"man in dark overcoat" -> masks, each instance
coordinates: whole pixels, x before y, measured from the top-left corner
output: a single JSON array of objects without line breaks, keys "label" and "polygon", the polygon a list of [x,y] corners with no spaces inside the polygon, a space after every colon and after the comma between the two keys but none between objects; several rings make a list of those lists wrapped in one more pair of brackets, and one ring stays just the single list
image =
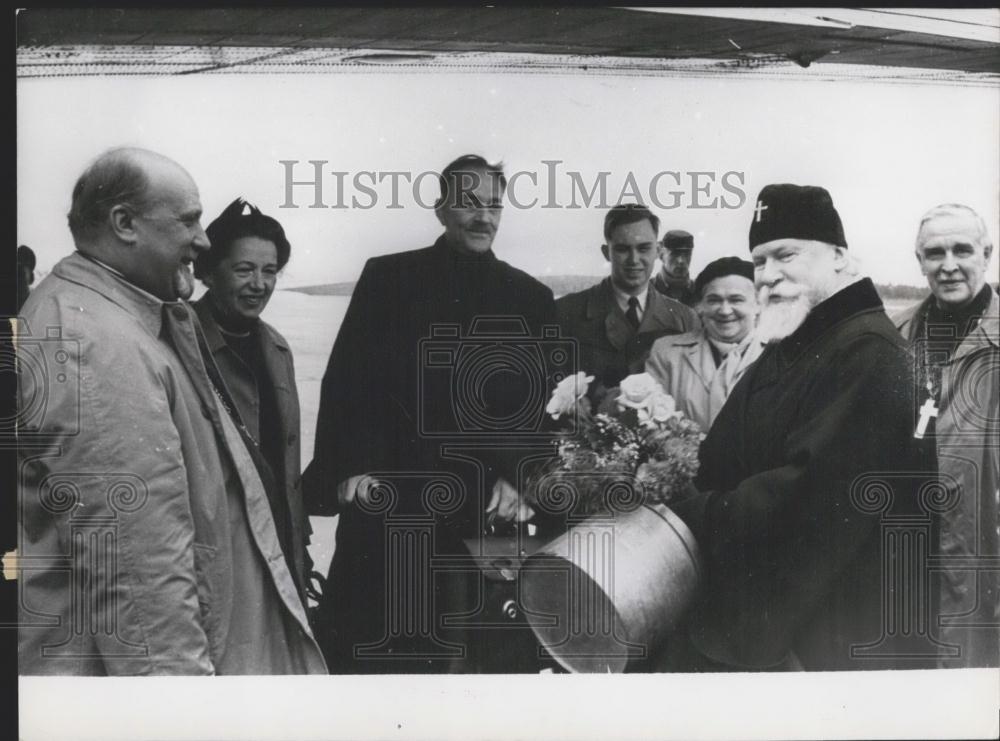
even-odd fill
[{"label": "man in dark overcoat", "polygon": [[[319,637],[334,673],[462,671],[462,648],[447,640],[441,617],[444,578],[429,561],[463,552],[462,539],[479,536],[490,520],[525,520],[530,513],[514,488],[518,478],[518,452],[507,447],[542,425],[552,365],[551,341],[537,339],[545,326],[555,330],[555,304],[549,288],[498,258],[491,249],[501,216],[505,181],[501,168],[477,156],[465,156],[447,166],[440,177],[442,192],[435,211],[445,233],[430,247],[370,259],[364,267],[337,337],[322,384],[314,459],[304,474],[303,485],[311,515],[340,513],[335,551],[320,610]],[[571,360],[557,353],[557,365]]]},{"label": "man in dark overcoat", "polygon": [[883,575],[884,563],[902,563],[902,554],[893,550],[887,522],[907,522],[915,549],[929,535],[920,522],[904,518],[921,515],[916,493],[928,477],[913,438],[914,406],[911,357],[885,312],[871,279],[859,277],[849,257],[843,227],[828,192],[822,188],[784,184],[766,186],[759,195],[749,237],[762,311],[757,331],[767,347],[733,390],[702,445],[695,493],[671,504],[699,542],[705,570],[702,594],[687,619],[690,654],[678,667],[687,671],[789,669],[827,670],[923,666],[926,662],[927,636],[917,635],[929,609],[917,584]]}]

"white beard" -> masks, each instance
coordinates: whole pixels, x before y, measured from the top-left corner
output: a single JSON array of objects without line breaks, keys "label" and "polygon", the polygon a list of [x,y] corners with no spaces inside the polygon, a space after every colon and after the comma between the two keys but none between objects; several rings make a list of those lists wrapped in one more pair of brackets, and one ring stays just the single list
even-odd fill
[{"label": "white beard", "polygon": [[801,325],[812,309],[813,304],[803,293],[791,301],[772,302],[764,301],[755,332],[758,339],[764,343],[772,343],[777,342],[793,333]]},{"label": "white beard", "polygon": [[836,292],[837,288],[832,280],[803,287],[795,297],[783,295],[784,300],[775,301],[771,296],[771,290],[765,285],[758,290],[758,299],[762,308],[755,331],[757,337],[761,342],[769,344],[777,342],[790,335],[798,329],[814,307]]}]

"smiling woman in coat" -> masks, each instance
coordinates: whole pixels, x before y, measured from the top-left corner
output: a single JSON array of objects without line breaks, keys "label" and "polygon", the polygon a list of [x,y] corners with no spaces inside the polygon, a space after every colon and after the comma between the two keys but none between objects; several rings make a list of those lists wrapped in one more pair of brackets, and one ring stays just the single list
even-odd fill
[{"label": "smiling woman in coat", "polygon": [[645,368],[676,401],[679,409],[697,422],[706,433],[737,382],[746,370],[759,356],[764,346],[753,336],[759,310],[755,294],[752,263],[735,257],[727,257],[712,261],[697,277],[694,285],[699,298],[696,308],[704,328],[683,334],[662,337],[654,343]]},{"label": "smiling woman in coat", "polygon": [[229,404],[265,485],[280,544],[302,601],[311,564],[306,547],[310,530],[302,502],[300,479],[300,411],[291,350],[283,336],[260,318],[275,289],[278,274],[288,262],[291,248],[280,223],[238,197],[205,229],[212,248],[198,255],[194,274],[210,289],[193,305],[203,328],[208,352],[221,374],[220,384],[228,394]]}]

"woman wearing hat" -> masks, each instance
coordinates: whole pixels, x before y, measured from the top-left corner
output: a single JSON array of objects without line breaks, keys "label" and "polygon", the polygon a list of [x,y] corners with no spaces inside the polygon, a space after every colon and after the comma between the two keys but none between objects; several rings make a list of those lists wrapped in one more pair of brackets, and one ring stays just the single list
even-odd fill
[{"label": "woman wearing hat", "polygon": [[695,307],[704,328],[687,333],[662,337],[653,344],[645,369],[676,399],[678,409],[697,422],[706,433],[737,381],[761,353],[763,346],[753,335],[759,310],[755,293],[753,264],[735,257],[727,257],[712,261],[697,277],[694,286],[699,299]]},{"label": "woman wearing hat", "polygon": [[212,248],[197,255],[194,274],[209,288],[205,295],[193,305],[203,328],[207,347],[202,349],[214,362],[205,363],[211,377],[217,367],[219,377],[211,378],[226,410],[235,420],[254,459],[268,495],[278,539],[304,604],[311,563],[306,547],[311,530],[304,510],[300,485],[300,412],[291,350],[286,340],[271,326],[259,318],[274,292],[277,276],[290,258],[290,244],[279,222],[238,197],[206,229]]}]

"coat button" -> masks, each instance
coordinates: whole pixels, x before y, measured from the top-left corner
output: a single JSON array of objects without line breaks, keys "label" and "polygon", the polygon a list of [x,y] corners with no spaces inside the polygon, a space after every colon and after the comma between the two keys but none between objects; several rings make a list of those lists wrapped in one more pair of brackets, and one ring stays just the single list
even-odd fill
[{"label": "coat button", "polygon": [[201,406],[201,413],[205,418],[210,420],[212,415],[207,405],[203,404]]},{"label": "coat button", "polygon": [[298,436],[294,433],[293,433],[288,436],[288,445],[292,445],[296,443],[298,439]]}]

